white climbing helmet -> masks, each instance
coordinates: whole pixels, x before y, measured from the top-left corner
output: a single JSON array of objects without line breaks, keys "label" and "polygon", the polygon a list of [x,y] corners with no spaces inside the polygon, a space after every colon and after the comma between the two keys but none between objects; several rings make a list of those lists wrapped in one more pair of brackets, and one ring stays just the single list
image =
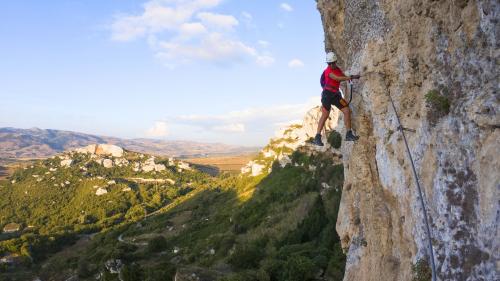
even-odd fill
[{"label": "white climbing helmet", "polygon": [[326,62],[328,63],[332,63],[337,61],[337,57],[334,52],[328,52],[326,55]]}]

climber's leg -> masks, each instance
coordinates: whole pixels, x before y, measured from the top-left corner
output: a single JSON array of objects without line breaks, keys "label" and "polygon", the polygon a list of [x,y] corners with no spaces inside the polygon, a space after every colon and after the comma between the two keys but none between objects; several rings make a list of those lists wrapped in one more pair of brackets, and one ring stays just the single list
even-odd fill
[{"label": "climber's leg", "polygon": [[348,107],[344,107],[340,110],[343,112],[344,116],[344,123],[347,131],[350,131],[352,127],[351,126],[351,111],[349,107],[347,106]]},{"label": "climber's leg", "polygon": [[321,111],[321,116],[318,122],[317,133],[314,139],[313,143],[319,146],[323,146],[324,145],[321,139],[321,133],[323,129],[327,119],[328,119],[331,108],[332,103],[333,105],[334,93],[324,90],[322,93],[321,104],[322,102]]},{"label": "climber's leg", "polygon": [[319,120],[318,124],[317,133],[315,137],[313,142],[315,145],[322,146],[324,145],[321,138],[321,132],[323,129],[327,119],[328,119],[330,110],[328,110],[323,106],[322,105],[321,110],[322,114]]},{"label": "climber's leg", "polygon": [[321,110],[322,114],[319,120],[317,131],[317,134],[321,135],[321,132],[323,129],[327,119],[328,119],[330,111],[331,110],[328,110],[323,106],[322,105]]},{"label": "climber's leg", "polygon": [[341,109],[344,115],[344,121],[346,129],[346,138],[345,136],[346,141],[355,141],[359,139],[359,136],[355,136],[352,131],[351,122],[351,111],[349,107],[347,106]]}]

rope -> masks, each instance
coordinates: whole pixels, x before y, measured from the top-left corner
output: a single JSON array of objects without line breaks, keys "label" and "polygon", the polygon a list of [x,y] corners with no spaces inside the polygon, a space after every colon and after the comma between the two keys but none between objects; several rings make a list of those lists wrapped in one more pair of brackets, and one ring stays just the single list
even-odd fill
[{"label": "rope", "polygon": [[426,208],[421,188],[415,166],[408,144],[400,119],[393,100],[389,92],[387,91],[387,95],[388,95],[397,119],[398,123],[398,128],[402,135],[406,148],[408,156],[410,160],[414,176],[414,178],[417,188],[423,213],[424,221],[426,228],[426,232],[429,244],[428,246],[429,248],[430,258],[432,273],[432,281],[436,281],[436,269],[435,265],[433,248],[432,243],[432,239],[430,228],[428,221]]},{"label": "rope", "polygon": [[349,100],[347,104],[348,107],[352,101],[353,97],[353,82],[352,80],[348,80],[349,87],[350,91],[350,96]]}]

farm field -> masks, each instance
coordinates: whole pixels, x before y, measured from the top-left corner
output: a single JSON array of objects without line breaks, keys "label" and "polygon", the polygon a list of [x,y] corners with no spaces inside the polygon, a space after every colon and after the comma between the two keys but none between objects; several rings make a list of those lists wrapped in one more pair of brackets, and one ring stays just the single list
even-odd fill
[{"label": "farm field", "polygon": [[220,172],[240,172],[240,169],[243,167],[257,155],[254,154],[243,154],[245,155],[233,156],[207,157],[203,158],[193,158],[185,159],[185,161],[195,164],[213,166],[218,168]]}]

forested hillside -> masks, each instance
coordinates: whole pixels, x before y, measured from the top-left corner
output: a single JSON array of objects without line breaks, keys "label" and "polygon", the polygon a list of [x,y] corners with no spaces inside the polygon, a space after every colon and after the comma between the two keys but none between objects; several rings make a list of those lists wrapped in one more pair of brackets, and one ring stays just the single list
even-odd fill
[{"label": "forested hillside", "polygon": [[258,165],[263,166],[257,173],[227,174],[212,176],[202,173],[178,160],[153,158],[147,155],[127,151],[115,158],[116,147],[108,147],[109,153],[95,147],[81,149],[95,153],[70,152],[45,160],[40,160],[32,166],[17,171],[9,180],[1,183],[1,224],[15,223],[21,227],[19,231],[4,235],[0,247],[3,256],[12,262],[3,263],[1,276],[6,280],[24,280],[37,277],[43,280],[146,280],[190,280],[206,280],[342,280],[345,261],[335,227],[343,180],[343,169],[339,152],[340,136],[334,130],[329,140],[332,145],[320,150],[305,141],[310,138],[304,125],[294,125],[282,132],[282,137],[274,138],[249,166],[250,170]]}]

